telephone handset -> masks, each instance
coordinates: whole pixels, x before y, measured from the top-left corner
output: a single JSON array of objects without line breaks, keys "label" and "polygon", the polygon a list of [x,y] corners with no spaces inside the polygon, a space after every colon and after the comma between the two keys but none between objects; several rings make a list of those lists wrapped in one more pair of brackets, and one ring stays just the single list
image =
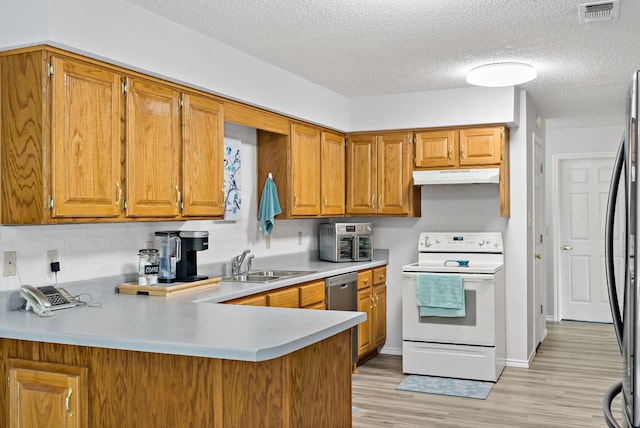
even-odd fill
[{"label": "telephone handset", "polygon": [[68,308],[78,305],[76,301],[64,288],[56,288],[52,286],[34,287],[30,285],[23,285],[20,289],[20,294],[27,301],[26,310],[30,309],[39,315],[44,316],[51,315],[53,310]]}]

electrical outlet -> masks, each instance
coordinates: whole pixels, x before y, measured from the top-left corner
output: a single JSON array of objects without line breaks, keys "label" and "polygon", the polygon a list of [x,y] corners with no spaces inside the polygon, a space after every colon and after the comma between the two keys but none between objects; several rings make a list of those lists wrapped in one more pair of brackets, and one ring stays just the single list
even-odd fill
[{"label": "electrical outlet", "polygon": [[3,267],[4,276],[15,276],[17,267],[17,255],[15,251],[5,251],[4,254],[4,269]]},{"label": "electrical outlet", "polygon": [[47,250],[46,255],[46,272],[51,272],[51,263],[58,261],[58,254],[57,250]]}]

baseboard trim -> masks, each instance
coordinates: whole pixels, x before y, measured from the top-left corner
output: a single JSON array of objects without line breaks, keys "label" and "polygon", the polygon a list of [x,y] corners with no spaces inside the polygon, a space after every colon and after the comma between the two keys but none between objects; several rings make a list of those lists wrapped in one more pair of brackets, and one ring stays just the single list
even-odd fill
[{"label": "baseboard trim", "polygon": [[388,347],[384,346],[379,352],[381,354],[386,354],[391,355],[402,356],[402,348],[396,348]]}]

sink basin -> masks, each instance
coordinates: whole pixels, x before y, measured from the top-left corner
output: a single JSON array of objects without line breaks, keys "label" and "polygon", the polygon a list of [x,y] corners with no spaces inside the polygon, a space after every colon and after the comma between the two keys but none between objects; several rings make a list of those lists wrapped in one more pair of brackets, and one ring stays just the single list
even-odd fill
[{"label": "sink basin", "polygon": [[313,273],[316,271],[283,270],[260,270],[258,271],[252,271],[247,273],[223,277],[221,281],[250,282],[271,282],[297,276]]}]

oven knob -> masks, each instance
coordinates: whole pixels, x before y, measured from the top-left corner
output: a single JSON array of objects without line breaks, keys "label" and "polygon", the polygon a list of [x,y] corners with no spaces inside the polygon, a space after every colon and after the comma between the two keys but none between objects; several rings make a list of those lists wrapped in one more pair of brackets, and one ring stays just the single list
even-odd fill
[{"label": "oven knob", "polygon": [[478,246],[482,246],[486,243],[485,242],[484,240],[480,240],[478,244],[480,245]]},{"label": "oven knob", "polygon": [[436,240],[436,244],[439,244],[441,241],[438,237]]}]

